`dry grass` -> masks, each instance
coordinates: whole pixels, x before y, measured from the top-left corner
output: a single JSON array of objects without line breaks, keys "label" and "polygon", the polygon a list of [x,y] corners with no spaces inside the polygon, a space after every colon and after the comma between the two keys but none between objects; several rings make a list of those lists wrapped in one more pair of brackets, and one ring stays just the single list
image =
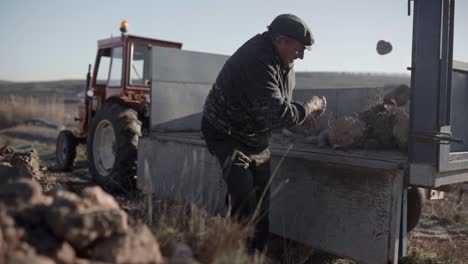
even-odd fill
[{"label": "dry grass", "polygon": [[10,146],[20,151],[35,149],[39,153],[41,160],[46,160],[50,159],[55,158],[55,144],[50,143],[41,141],[32,141],[29,139],[23,139],[11,136],[0,134],[0,147],[5,146]]},{"label": "dry grass", "polygon": [[23,135],[29,134],[31,141],[47,141],[47,139],[51,139],[54,143],[59,131],[56,129],[26,124],[22,124],[17,126],[16,126],[2,130],[0,133],[2,134],[13,135],[17,137],[18,138],[22,138],[22,134]]},{"label": "dry grass", "polygon": [[20,125],[2,130],[0,132],[0,146],[9,146],[13,147],[18,150],[22,150],[35,149],[39,153],[41,160],[49,160],[55,158],[55,143],[58,132],[58,130],[50,128],[45,127],[41,127],[30,125]]},{"label": "dry grass", "polygon": [[467,211],[468,199],[467,195],[468,189],[468,184],[458,184],[452,186],[451,190],[447,192],[444,200],[440,200],[428,201],[424,209],[422,220],[416,229],[409,236],[409,248],[410,254],[404,260],[403,264],[410,263],[418,264],[433,263],[445,263],[449,264],[468,263],[468,209]]},{"label": "dry grass", "polygon": [[440,219],[448,224],[454,224],[466,222],[468,225],[468,210],[465,209],[468,203],[468,184],[460,184],[452,185],[450,192],[446,192],[446,196],[444,200],[436,201],[438,200],[428,202],[424,212],[427,216],[436,218]]},{"label": "dry grass", "polygon": [[[251,258],[244,250],[247,237],[252,234],[252,227],[242,226],[228,218],[217,216],[211,216],[204,211],[194,207],[170,204],[161,202],[155,206],[153,230],[161,244],[163,254],[169,254],[172,242],[181,241],[192,247],[195,258],[202,263],[273,263],[270,259],[261,254]],[[460,202],[459,191],[463,186],[459,185],[456,189],[448,193],[446,199],[441,201],[430,201],[425,212],[425,218],[437,219],[436,226],[446,226],[448,233],[452,239],[444,240],[438,240],[436,236],[426,239],[410,238],[408,256],[398,262],[404,264],[461,264],[466,263],[467,256],[465,251],[468,247],[468,219],[465,210],[460,210]],[[316,256],[313,250],[301,244],[284,242],[280,244],[278,250],[282,253],[280,263],[292,264],[303,263],[303,264],[318,263],[336,264],[351,263],[356,263],[350,260]]]},{"label": "dry grass", "polygon": [[65,122],[66,114],[66,107],[63,97],[52,96],[46,98],[38,99],[31,97],[20,97],[11,95],[0,97],[0,129],[11,127],[22,123],[31,119],[46,119],[51,122],[62,124]]},{"label": "dry grass", "polygon": [[416,250],[412,250],[414,251],[410,251],[408,255],[400,260],[398,264],[462,264],[467,263],[461,261],[454,258],[449,255],[444,255],[440,256],[436,254],[432,254],[422,253],[423,252]]},{"label": "dry grass", "polygon": [[409,250],[409,254],[401,260],[401,264],[424,264],[428,263],[459,264],[467,264],[466,251],[468,248],[468,240],[446,241],[439,241],[435,239],[430,240],[414,239],[410,242]]},{"label": "dry grass", "polygon": [[155,210],[153,214],[154,220],[151,226],[160,243],[163,255],[171,255],[171,245],[177,242],[182,242],[187,244],[192,250],[195,258],[201,263],[227,264],[248,263],[256,264],[267,263],[265,256],[261,254],[250,256],[246,253],[246,242],[248,237],[252,235],[253,230],[253,226],[244,226],[232,220],[228,217],[216,216],[211,216],[204,210],[194,206],[184,205],[180,203],[170,205],[166,202],[159,201],[154,205]]}]

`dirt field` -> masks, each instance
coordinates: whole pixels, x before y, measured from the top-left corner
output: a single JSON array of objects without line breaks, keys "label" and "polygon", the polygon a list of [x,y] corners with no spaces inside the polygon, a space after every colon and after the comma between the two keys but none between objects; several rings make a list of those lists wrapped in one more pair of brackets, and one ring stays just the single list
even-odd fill
[{"label": "dirt field", "polygon": [[[468,263],[468,185],[459,185],[446,194],[446,199],[441,201],[427,201],[422,220],[415,230],[409,235],[408,248],[408,256],[400,263]],[[64,100],[47,98],[55,107],[48,110],[42,108],[40,99],[23,99],[16,99],[16,102],[20,102],[19,107],[27,102],[30,110],[25,112],[21,118],[4,119],[10,121],[9,125],[0,123],[0,146],[8,145],[20,150],[35,149],[39,152],[41,160],[48,169],[46,172],[47,176],[54,180],[54,184],[61,184],[71,191],[78,193],[85,187],[94,185],[88,173],[85,151],[84,147],[79,147],[75,169],[68,174],[55,170],[55,142],[58,130],[40,122],[26,123],[24,121],[42,116],[31,115],[42,110],[41,115],[52,116],[54,123],[64,119],[69,121],[64,123],[68,126],[74,125],[71,120],[76,114],[76,102],[65,97]],[[326,254],[314,252],[310,249],[293,243],[284,246],[284,241],[281,241],[282,251],[287,248],[281,258],[270,258],[263,256],[250,263],[308,263],[339,264],[356,263],[350,260],[336,258]],[[159,226],[153,226],[153,232],[159,232],[158,238],[163,240],[162,250],[164,255],[164,241],[169,241],[175,237],[183,237],[190,242],[196,253],[200,255],[198,259],[210,259],[214,255],[206,253],[206,246],[212,244],[198,233],[191,233],[186,230],[173,226],[163,229]],[[131,197],[122,195],[115,195],[122,208],[127,211],[134,221],[148,221],[148,216],[143,199],[137,195]],[[0,108],[0,114],[15,112],[9,96],[7,102],[11,104],[3,104]],[[212,227],[213,220],[203,222]],[[187,223],[192,223],[193,219],[187,219]],[[209,260],[201,263],[211,263]],[[249,263],[240,261],[235,263]],[[209,219],[203,215],[204,219]]]},{"label": "dirt field", "polygon": [[[409,235],[408,248],[409,255],[400,263],[468,263],[468,194],[468,185],[458,185],[446,194],[446,200],[427,201],[422,220],[416,229]],[[94,185],[87,172],[86,155],[83,147],[79,148],[75,169],[69,173],[60,172],[54,169],[55,163],[55,145],[56,130],[35,125],[21,125],[0,131],[0,146],[10,145],[20,150],[35,148],[40,154],[41,160],[48,169],[47,173],[49,177],[55,178],[56,182],[64,186],[71,191],[78,193],[85,187]],[[283,256],[283,263],[355,263],[352,261],[338,258],[325,254],[313,254],[312,251],[303,247],[291,244],[287,257]],[[141,197],[136,196],[132,197],[116,195],[116,197],[122,208],[128,212],[134,219],[147,220],[147,215]],[[274,260],[269,259],[273,263],[282,263]]]}]

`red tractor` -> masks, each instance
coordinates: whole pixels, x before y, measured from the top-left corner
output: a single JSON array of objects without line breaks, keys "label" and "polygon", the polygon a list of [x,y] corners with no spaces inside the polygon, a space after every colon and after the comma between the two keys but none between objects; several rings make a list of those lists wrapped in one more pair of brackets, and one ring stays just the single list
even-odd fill
[{"label": "red tractor", "polygon": [[121,25],[121,36],[98,41],[98,49],[94,68],[92,72],[90,64],[86,80],[86,92],[79,105],[79,117],[75,120],[80,122],[77,131],[64,130],[60,132],[57,140],[56,153],[58,168],[64,170],[72,170],[76,153],[76,145],[81,144],[87,144],[87,156],[90,174],[97,183],[108,188],[126,190],[135,188],[138,138],[141,134],[148,130],[149,123],[148,119],[150,98],[149,94],[151,85],[151,46],[157,46],[181,49],[181,43],[141,37],[127,34],[127,22],[123,21]]}]

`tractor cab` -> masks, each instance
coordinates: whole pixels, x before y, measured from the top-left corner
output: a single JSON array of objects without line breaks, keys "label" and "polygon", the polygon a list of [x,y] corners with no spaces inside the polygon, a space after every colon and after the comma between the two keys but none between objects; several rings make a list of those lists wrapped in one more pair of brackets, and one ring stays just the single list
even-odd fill
[{"label": "tractor cab", "polygon": [[90,127],[92,117],[97,110],[101,108],[104,103],[109,100],[118,100],[140,112],[144,111],[144,107],[148,102],[148,94],[151,83],[151,75],[150,71],[151,65],[150,50],[152,46],[167,47],[181,49],[182,43],[168,41],[138,36],[127,34],[127,21],[122,21],[120,29],[122,36],[99,40],[98,43],[98,49],[95,62],[95,66],[88,82],[86,94],[86,103],[80,106],[80,134],[85,136]]}]

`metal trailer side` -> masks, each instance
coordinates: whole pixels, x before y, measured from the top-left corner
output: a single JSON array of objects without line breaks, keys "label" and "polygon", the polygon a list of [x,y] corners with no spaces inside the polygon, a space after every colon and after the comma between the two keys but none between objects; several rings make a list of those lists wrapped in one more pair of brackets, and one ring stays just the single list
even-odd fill
[{"label": "metal trailer side", "polygon": [[[272,172],[270,219],[270,232],[289,239],[304,243],[314,248],[366,263],[397,263],[401,217],[404,173],[401,162],[401,155],[393,153],[377,153],[373,158],[359,153],[337,153],[330,150],[312,150],[298,146],[289,149],[276,146],[272,148]],[[154,133],[149,136],[141,139],[139,150],[139,188],[156,194],[158,198],[170,200],[182,200],[205,208],[212,213],[225,213],[227,209],[225,203],[226,189],[217,160],[209,154],[198,133]]]}]

